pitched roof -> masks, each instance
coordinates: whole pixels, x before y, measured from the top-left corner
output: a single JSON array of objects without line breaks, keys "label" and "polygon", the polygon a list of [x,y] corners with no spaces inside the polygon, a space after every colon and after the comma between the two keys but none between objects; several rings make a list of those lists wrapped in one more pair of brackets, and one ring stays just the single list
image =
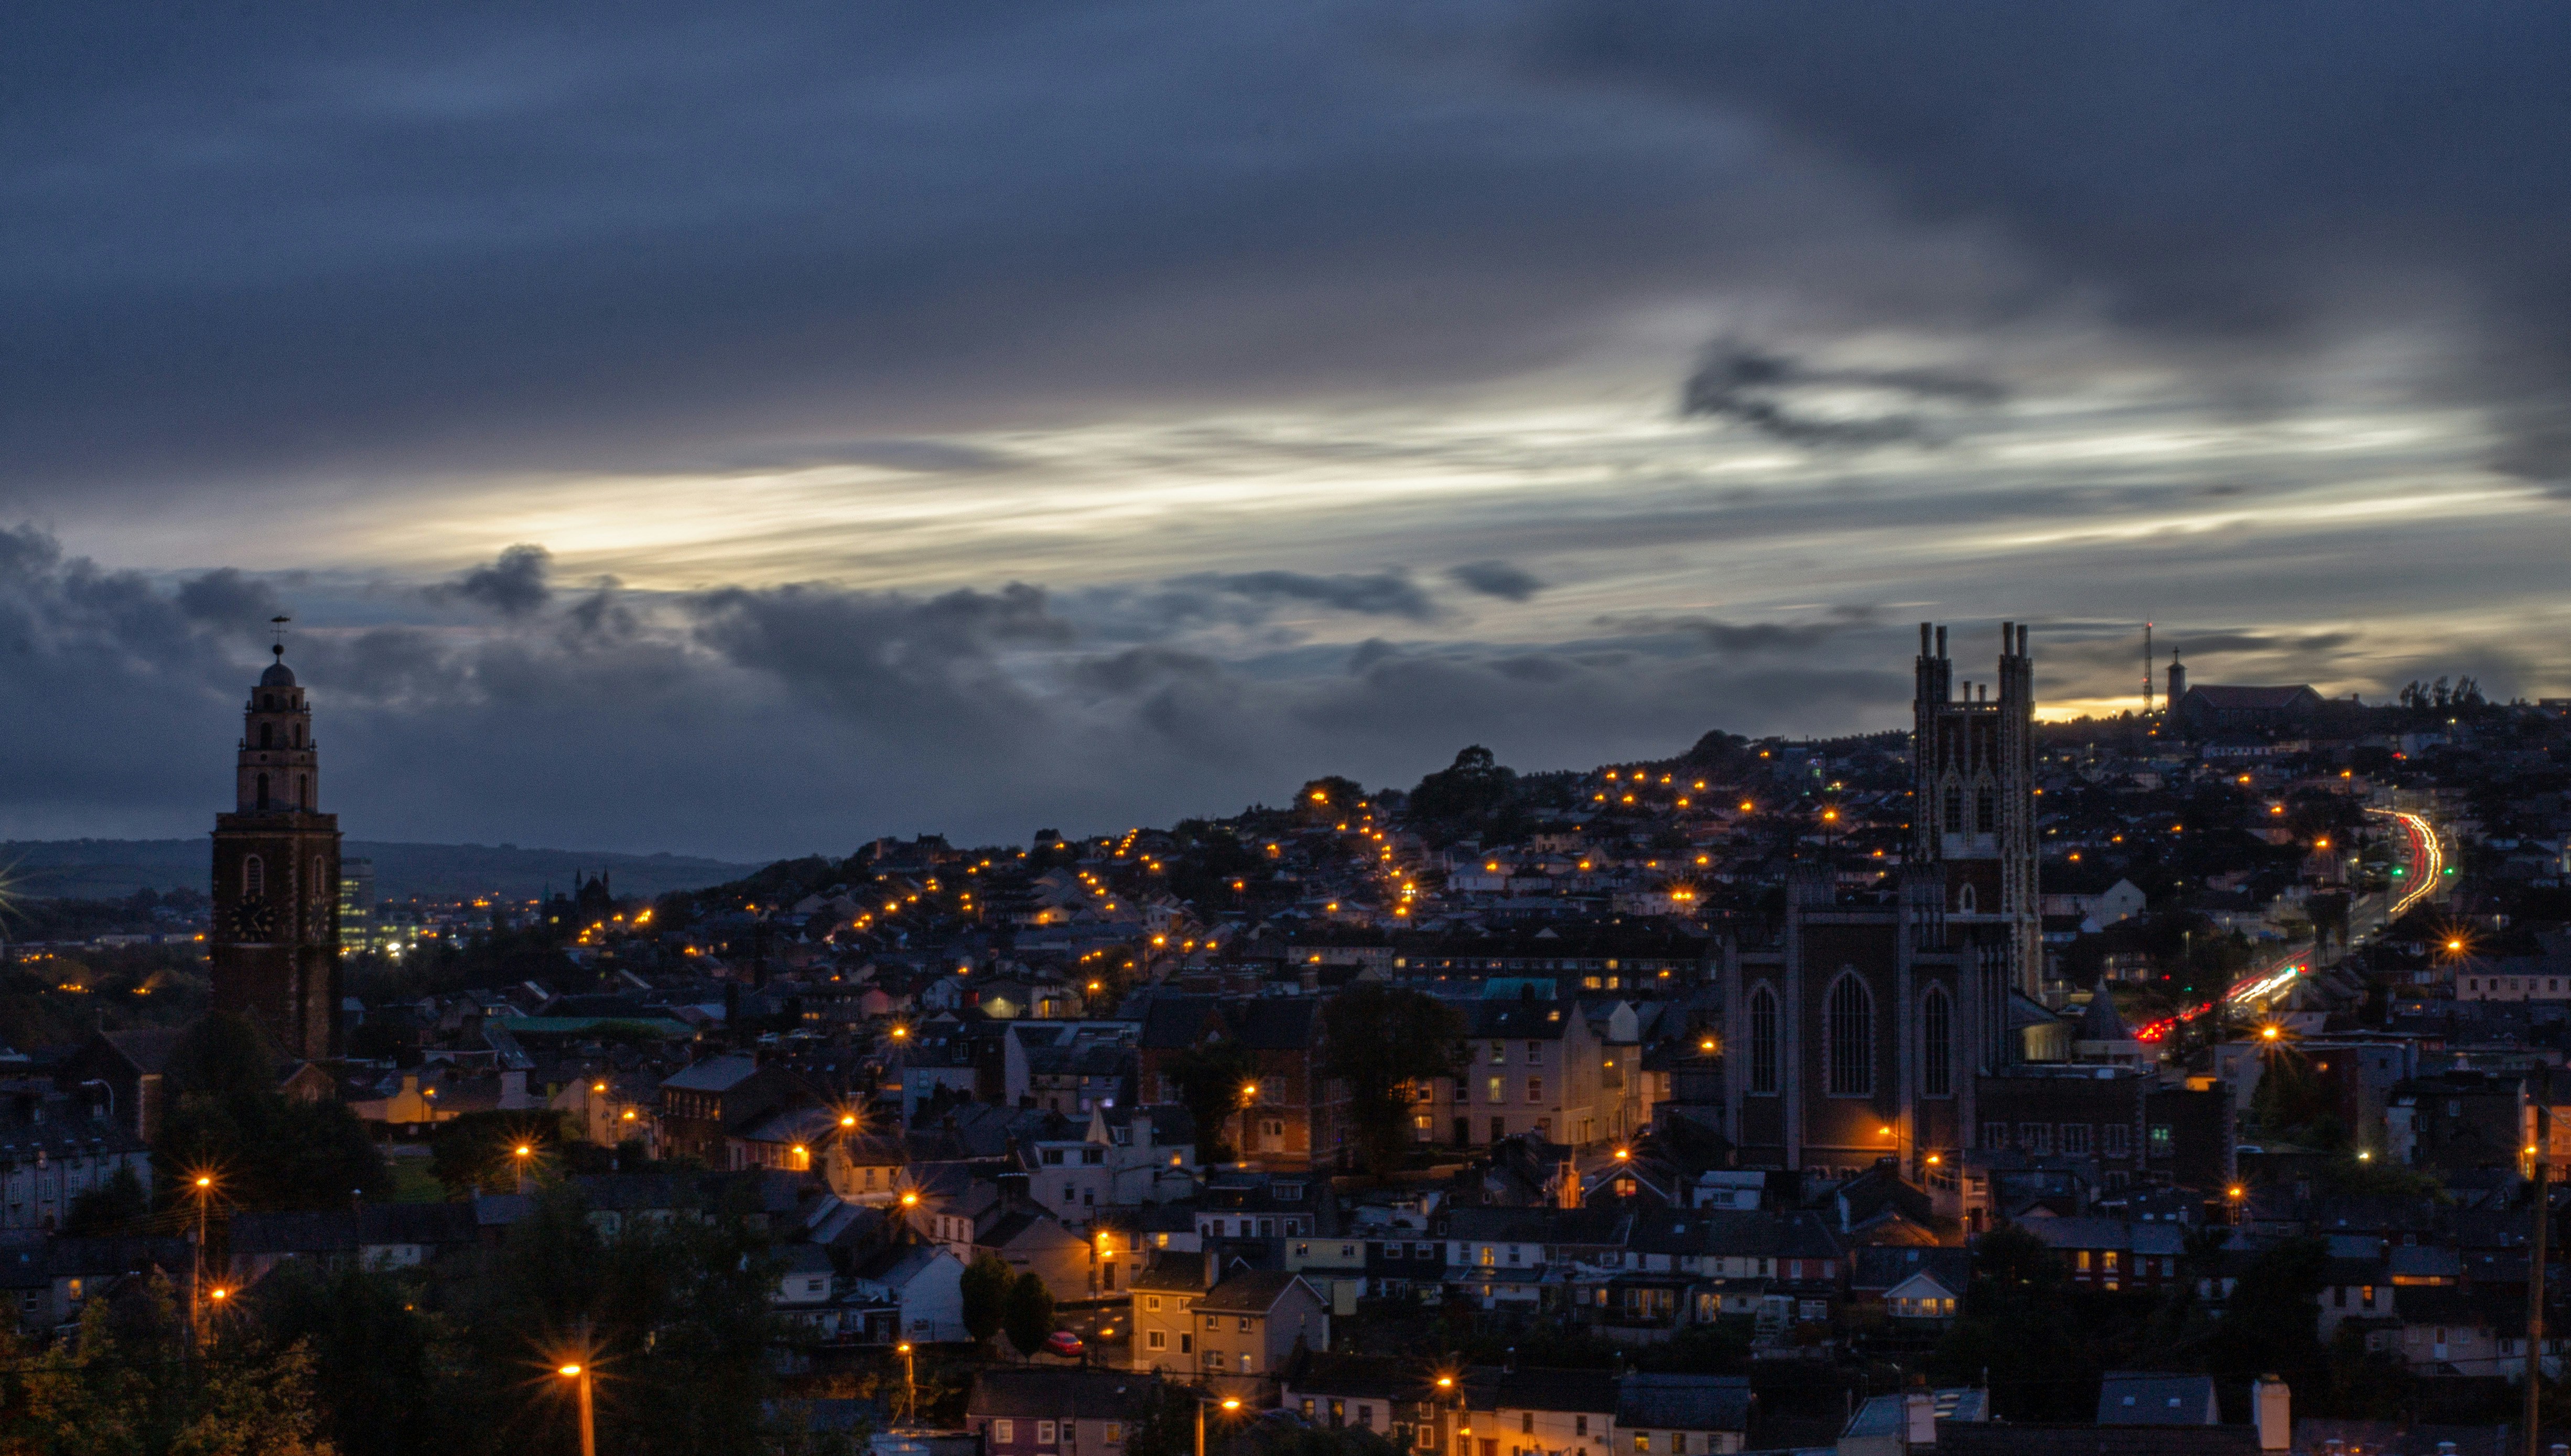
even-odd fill
[{"label": "pitched roof", "polygon": [[1284,1377],[1286,1387],[1305,1393],[1378,1398],[1397,1401],[1422,1399],[1427,1393],[1427,1378],[1418,1362],[1393,1356],[1336,1354],[1297,1348]]},{"label": "pitched roof", "polygon": [[2113,998],[2107,990],[2102,987],[2094,993],[2076,1033],[2076,1040],[2099,1042],[2134,1040],[2130,1030],[2116,1009]]},{"label": "pitched roof", "polygon": [[1230,1008],[1239,1043],[1253,1050],[1305,1050],[1315,1044],[1319,1034],[1319,999],[1311,997],[1262,997],[1244,1004],[1236,1003]]},{"label": "pitched roof", "polygon": [[2213,1377],[2205,1374],[2142,1372],[2109,1372],[2103,1378],[2096,1419],[2101,1426],[2171,1425],[2210,1426],[2220,1422]]},{"label": "pitched roof", "polygon": [[2257,1456],[2261,1449],[2255,1426],[2117,1426],[1964,1422],[1939,1422],[1936,1448],[1940,1456]]},{"label": "pitched roof", "polygon": [[1476,1366],[1465,1375],[1468,1407],[1483,1409],[1503,1408],[1560,1412],[1612,1414],[1619,1408],[1618,1376],[1611,1370],[1573,1370]]},{"label": "pitched roof", "polygon": [[[1256,1271],[1232,1274],[1197,1301],[1197,1309],[1210,1312],[1266,1313],[1286,1295],[1290,1287],[1303,1284],[1298,1275],[1284,1271]],[[1303,1285],[1305,1294],[1312,1295],[1308,1285]]]},{"label": "pitched roof", "polygon": [[663,1088],[687,1091],[724,1092],[740,1085],[758,1072],[759,1066],[754,1058],[738,1055],[726,1055],[700,1061],[667,1078],[660,1084]]},{"label": "pitched roof", "polygon": [[1851,1287],[1856,1289],[1887,1290],[1924,1271],[1954,1293],[1961,1294],[1969,1281],[1971,1258],[1969,1250],[1958,1247],[1863,1246],[1849,1250]]},{"label": "pitched roof", "polygon": [[1040,1368],[1010,1369],[984,1369],[977,1374],[966,1404],[967,1419],[1023,1418],[1130,1421],[1137,1416],[1159,1383],[1147,1375],[1123,1372]]},{"label": "pitched roof", "polygon": [[1538,1040],[1560,1040],[1578,1009],[1576,1001],[1519,999],[1515,1000],[1486,1000],[1475,1003],[1471,1035],[1484,1038]]},{"label": "pitched roof", "polygon": [[1747,1376],[1637,1372],[1624,1375],[1619,1382],[1615,1421],[1619,1428],[1661,1428],[1695,1431],[1747,1431],[1753,1399]]},{"label": "pitched roof", "polygon": [[2286,710],[2302,706],[2309,699],[2317,699],[2316,691],[2306,685],[2193,685],[2186,697],[2197,700],[2210,709],[2225,711],[2258,710]]},{"label": "pitched roof", "polygon": [[185,1028],[148,1028],[99,1033],[99,1040],[111,1047],[140,1074],[158,1074],[166,1072],[170,1057],[186,1034]]}]

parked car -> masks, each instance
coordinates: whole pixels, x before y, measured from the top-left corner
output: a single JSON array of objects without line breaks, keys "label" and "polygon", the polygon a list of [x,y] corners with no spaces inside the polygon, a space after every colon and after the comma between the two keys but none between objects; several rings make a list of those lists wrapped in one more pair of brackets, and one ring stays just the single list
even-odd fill
[{"label": "parked car", "polygon": [[1078,1335],[1068,1330],[1056,1330],[1046,1339],[1045,1348],[1051,1353],[1066,1357],[1078,1357],[1084,1353],[1085,1345]]}]

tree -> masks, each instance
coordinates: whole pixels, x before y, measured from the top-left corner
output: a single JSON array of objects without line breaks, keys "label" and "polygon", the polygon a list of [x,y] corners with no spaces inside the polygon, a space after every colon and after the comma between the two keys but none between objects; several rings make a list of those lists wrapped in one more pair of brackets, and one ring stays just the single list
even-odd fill
[{"label": "tree", "polygon": [[214,1012],[192,1026],[172,1055],[172,1074],[180,1092],[155,1146],[156,1184],[177,1199],[190,1187],[193,1174],[210,1169],[219,1177],[224,1198],[237,1207],[264,1210],[343,1208],[352,1193],[381,1198],[390,1192],[391,1178],[365,1127],[342,1103],[293,1101],[278,1091],[278,1059],[256,1027],[240,1016]]},{"label": "tree", "polygon": [[1357,781],[1339,775],[1327,775],[1306,782],[1296,793],[1295,807],[1309,818],[1332,819],[1357,807],[1364,800],[1364,789]]},{"label": "tree", "polygon": [[168,1074],[182,1092],[224,1099],[243,1098],[276,1090],[279,1053],[253,1022],[235,1013],[213,1011],[189,1027],[170,1054]]},{"label": "tree", "polygon": [[140,1221],[149,1215],[151,1200],[132,1169],[121,1167],[108,1183],[78,1197],[68,1212],[62,1231],[73,1235],[106,1233]]},{"label": "tree", "polygon": [[[575,1190],[558,1186],[539,1195],[532,1212],[512,1225],[488,1272],[472,1280],[454,1313],[469,1377],[445,1386],[456,1426],[475,1433],[498,1431],[512,1422],[564,1432],[569,1413],[559,1385],[526,1378],[530,1362],[567,1348],[587,1348],[596,1367],[614,1375],[596,1385],[599,1448],[637,1456],[764,1456],[770,1443],[768,1411],[778,1386],[772,1353],[786,1330],[773,1309],[774,1261],[738,1210],[720,1211],[705,1221],[633,1222],[610,1234],[591,1222]],[[535,1449],[555,1444],[522,1439],[491,1443],[495,1449]]]},{"label": "tree", "polygon": [[2260,1128],[2272,1134],[2314,1129],[2327,1118],[2334,1129],[2337,1103],[2333,1088],[2301,1052],[2291,1047],[2280,1045],[2267,1050],[2264,1070],[2253,1094],[2251,1116]]},{"label": "tree", "polygon": [[1323,1003],[1323,1076],[1342,1082],[1348,1099],[1348,1117],[1358,1151],[1370,1173],[1381,1178],[1400,1165],[1410,1141],[1413,1085],[1437,1077],[1458,1075],[1454,1049],[1466,1030],[1461,1015],[1441,1001],[1413,989],[1357,981]]},{"label": "tree", "polygon": [[1987,1374],[1995,1414],[2018,1420],[2075,1416],[2084,1397],[2078,1394],[2083,1370],[2072,1368],[2073,1347],[2059,1255],[2033,1235],[2010,1224],[1983,1234],[1974,1250],[1971,1276],[1956,1325],[1940,1343],[1931,1359],[1932,1377],[1942,1383],[1971,1384]]},{"label": "tree", "polygon": [[961,1317],[967,1331],[976,1342],[987,1342],[1001,1327],[1003,1306],[1010,1288],[1012,1276],[1008,1266],[994,1254],[985,1251],[977,1255],[960,1276]]},{"label": "tree", "polygon": [[306,1376],[324,1418],[323,1430],[345,1456],[406,1456],[471,1448],[466,1433],[455,1428],[441,1385],[455,1351],[441,1348],[435,1320],[419,1308],[416,1293],[392,1273],[349,1265],[326,1272],[303,1260],[287,1260],[258,1281],[244,1301],[257,1328],[275,1349],[305,1347],[314,1352]]},{"label": "tree", "polygon": [[1030,1356],[1042,1348],[1054,1329],[1055,1302],[1040,1276],[1029,1272],[1020,1274],[1009,1285],[1001,1310],[1002,1324],[1010,1344],[1024,1356]]},{"label": "tree", "polygon": [[1443,843],[1484,833],[1511,805],[1516,795],[1517,774],[1496,761],[1490,749],[1476,743],[1460,750],[1448,768],[1425,775],[1407,797],[1407,813],[1412,824],[1433,841]]},{"label": "tree", "polygon": [[467,1114],[437,1126],[431,1137],[430,1174],[455,1195],[476,1187],[488,1192],[514,1191],[518,1172],[517,1147],[530,1148],[530,1165],[550,1159],[565,1141],[562,1116],[552,1111],[504,1111]]},{"label": "tree", "polygon": [[2317,1338],[2319,1303],[2328,1257],[2327,1243],[2319,1237],[2308,1236],[2283,1241],[2260,1255],[2243,1269],[2229,1296],[2224,1316],[2216,1325],[2205,1350],[2206,1367],[2221,1378],[2244,1384],[2267,1371],[2282,1374],[2295,1389],[2321,1389],[2327,1382],[2327,1357]]},{"label": "tree", "polygon": [[1226,1127],[1233,1114],[1243,1106],[1243,1088],[1255,1083],[1256,1065],[1247,1050],[1229,1041],[1218,1041],[1172,1054],[1164,1065],[1194,1123],[1199,1156],[1209,1162],[1231,1162],[1235,1153],[1226,1138]]},{"label": "tree", "polygon": [[0,1449],[23,1456],[335,1456],[335,1447],[317,1432],[319,1417],[310,1386],[308,1349],[298,1343],[271,1350],[227,1331],[192,1359],[187,1331],[167,1280],[156,1279],[148,1286],[88,1301],[77,1338],[57,1341],[37,1355],[12,1335],[0,1340],[0,1355],[15,1373],[16,1389],[0,1417]]}]

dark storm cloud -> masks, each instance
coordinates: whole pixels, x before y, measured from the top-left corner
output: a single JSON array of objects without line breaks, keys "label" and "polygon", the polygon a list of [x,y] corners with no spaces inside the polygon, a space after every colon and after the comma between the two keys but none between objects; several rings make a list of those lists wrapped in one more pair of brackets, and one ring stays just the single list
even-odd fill
[{"label": "dark storm cloud", "polygon": [[[1908,406],[1929,401],[1943,405],[1989,405],[2003,400],[2006,391],[1990,381],[1931,370],[1898,370],[1816,366],[1735,340],[1711,345],[1681,389],[1681,409],[1686,415],[1733,419],[1780,440],[1804,445],[1855,446],[1932,439],[1933,425]],[[1862,402],[1855,412],[1825,413],[1801,400],[1825,393],[1855,394]]]},{"label": "dark storm cloud", "polygon": [[1531,601],[1547,584],[1523,569],[1505,561],[1489,560],[1458,565],[1447,572],[1450,579],[1476,593],[1513,602]]},{"label": "dark storm cloud", "polygon": [[[943,471],[980,464],[923,446],[773,447],[771,438],[911,440],[919,422],[1010,420],[1119,400],[1229,399],[1369,381],[1486,376],[1557,352],[1553,325],[1703,253],[1673,234],[1625,229],[1602,204],[1676,206],[1732,165],[1664,138],[1641,144],[1623,106],[1562,108],[1510,78],[1496,50],[1512,17],[1461,6],[1408,18],[1354,6],[1217,9],[1153,2],[1070,7],[969,3],[936,7],[775,6],[745,24],[674,4],[628,6],[612,28],[563,12],[388,5],[299,18],[63,5],[17,7],[0,36],[0,78],[18,143],[0,171],[0,299],[13,321],[0,369],[1,484],[34,493],[77,479],[120,488],[300,469],[667,468],[672,459],[846,460]],[[1590,265],[1613,241],[1625,272]]]},{"label": "dark storm cloud", "polygon": [[523,544],[506,548],[493,563],[466,571],[451,582],[428,588],[423,595],[433,602],[471,602],[510,617],[521,616],[546,606],[553,597],[550,583],[551,553],[541,545]]},{"label": "dark storm cloud", "polygon": [[2571,476],[2571,299],[2557,243],[2571,218],[2571,92],[2558,84],[2563,56],[2571,54],[2571,9],[2537,4],[2426,8],[2393,0],[2317,0],[2245,7],[1998,0],[1909,8],[1834,0],[1795,4],[1583,3],[1557,5],[1539,64],[1600,82],[1644,85],[1730,115],[1747,110],[1893,188],[1921,224],[1992,223],[2054,270],[2034,291],[1994,299],[1994,320],[2054,292],[2101,291],[2124,326],[2231,349],[2244,378],[2256,378],[2257,354],[2290,355],[2462,286],[2477,306],[2472,335],[2435,382],[2446,399],[2492,410],[2508,439],[2492,464],[2561,488]]},{"label": "dark storm cloud", "polygon": [[275,617],[286,615],[283,602],[271,584],[233,568],[222,568],[181,584],[176,601],[185,614],[220,631],[243,634],[264,631]]},{"label": "dark storm cloud", "polygon": [[[748,855],[850,845],[877,831],[943,829],[967,837],[1022,836],[1038,823],[1113,825],[1228,809],[1324,771],[1404,784],[1476,740],[1533,766],[1671,749],[1716,725],[1789,728],[1898,708],[1899,675],[1788,663],[1736,666],[1636,640],[1565,648],[1380,642],[1309,672],[1165,645],[1096,646],[1036,586],[1015,585],[928,595],[793,586],[631,601],[611,587],[471,628],[388,627],[298,633],[287,658],[312,694],[326,748],[325,802],[351,831],[393,837],[723,849]],[[190,833],[226,793],[242,694],[264,656],[231,624],[202,621],[186,603],[223,593],[254,611],[272,604],[258,580],[217,574],[168,589],[67,556],[39,532],[0,532],[0,690],[16,701],[62,705],[80,722],[20,714],[0,736],[12,764],[5,834]],[[601,631],[593,607],[623,624]]]}]

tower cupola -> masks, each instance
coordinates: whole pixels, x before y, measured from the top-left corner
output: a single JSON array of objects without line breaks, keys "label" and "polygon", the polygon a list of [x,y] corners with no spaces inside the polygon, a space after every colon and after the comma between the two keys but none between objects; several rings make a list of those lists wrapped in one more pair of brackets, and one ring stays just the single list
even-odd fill
[{"label": "tower cupola", "polygon": [[318,807],[317,745],[312,735],[309,708],[291,670],[282,661],[282,643],[271,649],[274,659],[252,692],[245,713],[245,726],[238,751],[237,811],[245,813],[315,811]]}]

